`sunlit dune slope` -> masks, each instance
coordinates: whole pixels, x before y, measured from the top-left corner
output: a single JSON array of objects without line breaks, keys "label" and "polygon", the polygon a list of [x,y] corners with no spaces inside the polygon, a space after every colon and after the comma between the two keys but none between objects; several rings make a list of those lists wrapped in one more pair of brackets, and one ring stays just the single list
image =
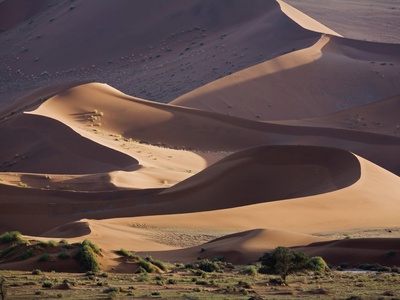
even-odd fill
[{"label": "sunlit dune slope", "polygon": [[[72,128],[81,135],[114,149],[134,156],[142,164],[143,160],[160,167],[160,162],[145,158],[136,151],[127,151],[133,146],[125,139],[171,148],[194,150],[200,150],[196,153],[210,162],[216,161],[216,156],[221,151],[231,152],[261,145],[297,144],[308,145],[338,147],[354,152],[396,173],[400,173],[400,163],[393,159],[400,147],[400,141],[396,134],[396,115],[393,115],[397,105],[395,100],[379,103],[380,110],[373,106],[364,108],[361,116],[352,116],[355,112],[349,111],[350,119],[343,120],[343,126],[335,126],[328,115],[326,120],[322,117],[314,122],[296,122],[290,121],[270,123],[244,119],[201,110],[151,102],[126,95],[104,84],[90,83],[69,89],[48,100],[32,113],[55,119]],[[372,127],[380,127],[376,123],[388,124],[385,128],[391,128],[389,132],[379,131],[371,134],[368,129]],[[364,114],[369,126],[351,127],[353,118],[357,122]],[[186,160],[187,170],[202,170],[205,165],[201,163],[193,166]],[[228,154],[220,153],[219,158]],[[164,159],[171,155],[165,154]]]},{"label": "sunlit dune slope", "polygon": [[296,119],[319,116],[351,108],[358,105],[367,104],[393,96],[398,95],[400,88],[399,80],[400,56],[400,45],[392,44],[373,43],[350,40],[338,37],[324,36],[314,45],[309,48],[293,52],[270,60],[215,81],[186,94],[170,102],[174,104],[203,109],[224,114],[243,117],[253,120],[273,120]]}]

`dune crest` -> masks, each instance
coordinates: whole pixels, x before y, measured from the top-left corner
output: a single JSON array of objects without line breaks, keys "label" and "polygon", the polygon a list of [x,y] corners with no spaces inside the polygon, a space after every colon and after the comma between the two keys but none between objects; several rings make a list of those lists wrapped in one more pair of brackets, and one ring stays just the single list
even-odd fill
[{"label": "dune crest", "polygon": [[342,35],[338,34],[338,33],[327,27],[316,20],[305,14],[294,7],[290,5],[283,0],[277,0],[280,6],[282,11],[290,18],[298,24],[302,26],[304,28],[312,31],[319,32],[325,34],[333,35],[342,37]]}]

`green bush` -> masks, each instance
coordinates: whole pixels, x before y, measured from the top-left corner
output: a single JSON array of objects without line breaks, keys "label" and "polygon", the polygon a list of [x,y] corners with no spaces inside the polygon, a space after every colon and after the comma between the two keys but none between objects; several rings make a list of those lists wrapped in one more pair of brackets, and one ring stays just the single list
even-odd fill
[{"label": "green bush", "polygon": [[146,273],[145,273],[141,275],[137,278],[138,283],[139,282],[146,282],[150,281],[150,278],[148,274]]},{"label": "green bush", "polygon": [[56,247],[58,245],[56,241],[52,240],[48,240],[50,241],[39,241],[37,245],[38,249],[40,248],[38,247],[43,248]]},{"label": "green bush", "polygon": [[114,292],[117,293],[122,291],[122,288],[120,287],[110,287],[108,288],[104,290],[103,289],[103,293],[110,293]]},{"label": "green bush", "polygon": [[42,287],[46,288],[50,288],[54,285],[50,282],[44,282],[42,285]]},{"label": "green bush", "polygon": [[68,253],[64,252],[60,253],[58,256],[58,258],[63,259],[69,259],[70,257],[70,255]]},{"label": "green bush", "polygon": [[5,244],[3,243],[8,243],[14,241],[19,241],[23,240],[21,233],[17,231],[13,231],[11,232],[6,232],[1,235],[0,236],[0,243]]},{"label": "green bush", "polygon": [[198,269],[199,269],[206,272],[210,272],[221,271],[221,267],[219,261],[211,261],[207,259],[204,259],[200,261],[198,265]]},{"label": "green bush", "polygon": [[256,266],[252,265],[250,265],[243,267],[240,271],[241,274],[244,274],[254,276],[258,274],[258,270]]},{"label": "green bush", "polygon": [[155,267],[154,267],[152,263],[146,260],[141,259],[139,262],[140,267],[142,267],[146,272],[151,273],[155,273],[157,271]]},{"label": "green bush", "polygon": [[32,271],[32,275],[41,275],[42,273],[43,272],[39,269],[35,269]]},{"label": "green bush", "polygon": [[87,271],[98,272],[100,269],[100,264],[96,257],[96,254],[100,255],[101,253],[100,248],[88,240],[86,240],[82,242],[80,251],[78,253],[78,257],[81,264],[83,268]]},{"label": "green bush", "polygon": [[146,257],[147,262],[148,261],[159,268],[160,269],[164,271],[167,271],[168,269],[165,264],[161,261],[157,260],[154,260],[151,256],[147,256],[149,257]]},{"label": "green bush", "polygon": [[391,250],[387,251],[387,252],[385,256],[387,257],[391,257],[396,255],[397,253],[397,251],[395,250]]},{"label": "green bush", "polygon": [[82,246],[85,246],[86,245],[90,247],[96,254],[101,255],[101,249],[98,247],[99,246],[93,243],[89,240],[87,240],[87,239],[82,242]]},{"label": "green bush", "polygon": [[49,261],[50,259],[50,255],[48,253],[44,253],[39,257],[39,261]]},{"label": "green bush", "polygon": [[31,248],[27,249],[24,253],[22,253],[20,257],[22,261],[23,260],[27,259],[33,256],[34,254],[33,248]]},{"label": "green bush", "polygon": [[307,268],[313,271],[319,272],[322,273],[329,270],[329,268],[325,261],[322,257],[316,256],[318,257],[313,257],[309,259],[307,266]]},{"label": "green bush", "polygon": [[14,243],[7,248],[1,252],[0,253],[0,258],[2,258],[13,252],[15,250],[22,246],[30,244],[29,243],[29,242],[25,240],[21,240],[15,243]]}]

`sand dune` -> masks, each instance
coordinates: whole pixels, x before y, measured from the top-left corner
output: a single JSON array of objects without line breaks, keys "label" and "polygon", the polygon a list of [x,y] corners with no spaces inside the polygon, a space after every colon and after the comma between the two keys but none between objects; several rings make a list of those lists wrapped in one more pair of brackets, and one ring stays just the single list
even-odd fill
[{"label": "sand dune", "polygon": [[[305,118],[328,114],[347,109],[359,105],[370,103],[397,95],[400,87],[398,83],[400,45],[382,44],[363,42],[328,36],[323,36],[318,42],[309,48],[290,53],[249,68],[208,84],[174,100],[171,104],[197,108],[229,115],[243,117],[253,120],[276,120]],[[247,105],[250,98],[252,105]]]},{"label": "sand dune", "polygon": [[349,268],[359,264],[372,264],[377,263],[386,266],[394,266],[399,265],[400,261],[398,257],[388,255],[388,251],[400,249],[400,239],[396,238],[364,238],[360,239],[348,239],[326,242],[312,244],[306,247],[299,248],[299,250],[311,254],[309,255],[321,256],[327,259],[333,265],[348,264]]},{"label": "sand dune", "polygon": [[[26,20],[16,15],[12,22],[19,25],[0,34],[0,65],[7,71],[0,74],[2,82],[6,82],[9,88],[0,87],[0,104],[22,96],[32,89],[60,82],[80,80],[94,80],[108,83],[125,92],[140,97],[162,102],[166,102],[209,82],[284,53],[310,46],[318,39],[318,34],[306,30],[286,16],[275,1],[250,0],[246,2],[235,0],[206,1],[202,0],[191,1],[173,0],[167,3],[156,1],[137,1],[121,0],[117,6],[108,1],[76,0],[72,4],[69,0],[53,1],[41,12]],[[6,0],[6,4],[14,11],[20,11],[17,1]]]},{"label": "sand dune", "polygon": [[[5,20],[6,30],[0,36],[0,42],[8,41],[0,50],[5,82],[1,95],[10,105],[0,111],[0,184],[0,231],[18,230],[32,239],[68,239],[73,242],[88,238],[103,248],[102,268],[119,272],[129,270],[114,251],[122,248],[174,262],[221,256],[234,263],[244,264],[255,261],[263,253],[278,246],[296,247],[312,255],[322,255],[330,264],[373,262],[385,262],[384,254],[391,249],[398,249],[399,239],[375,239],[333,240],[319,236],[327,233],[399,227],[400,193],[400,135],[398,119],[400,87],[399,83],[400,45],[356,40],[344,37],[280,1],[254,1],[252,5],[239,1],[175,1],[161,4],[155,12],[153,1],[139,2],[121,1],[119,9],[108,1],[41,2],[30,11],[22,11],[11,21]],[[30,269],[35,266],[33,260],[18,262],[15,258],[0,262],[2,268]],[[128,95],[111,85],[163,102],[182,94],[168,105]],[[11,98],[28,90],[32,91],[14,103]],[[62,265],[61,270],[77,269],[75,265]],[[112,84],[88,82],[94,79]],[[75,80],[69,83],[58,83],[71,78]],[[62,37],[64,43],[53,42]]]}]

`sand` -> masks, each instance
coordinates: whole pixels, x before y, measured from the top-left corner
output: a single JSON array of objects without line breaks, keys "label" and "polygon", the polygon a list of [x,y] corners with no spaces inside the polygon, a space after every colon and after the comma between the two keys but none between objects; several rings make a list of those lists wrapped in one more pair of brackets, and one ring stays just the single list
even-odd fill
[{"label": "sand", "polygon": [[[400,44],[383,42],[374,38],[364,41],[333,27],[323,18],[315,18],[280,1],[256,1],[251,9],[237,1],[225,10],[226,2],[193,4],[176,0],[176,6],[163,4],[159,13],[152,11],[149,3],[142,6],[158,22],[166,22],[162,31],[158,30],[137,14],[137,22],[145,29],[132,32],[131,40],[115,54],[127,62],[142,57],[130,66],[109,67],[106,73],[120,68],[131,72],[140,66],[150,66],[141,81],[124,76],[116,86],[112,84],[119,74],[92,83],[87,77],[97,78],[101,63],[114,49],[108,44],[99,55],[89,58],[94,49],[86,48],[84,41],[100,24],[91,24],[77,35],[70,24],[62,21],[69,16],[79,24],[93,5],[92,1],[75,1],[74,8],[65,2],[54,3],[46,9],[42,1],[29,15],[19,14],[13,22],[8,22],[0,38],[22,39],[26,33],[40,30],[44,35],[34,43],[45,46],[46,59],[35,65],[21,57],[14,65],[29,77],[44,67],[50,74],[19,89],[18,82],[7,85],[0,113],[0,191],[0,232],[18,230],[30,239],[67,239],[72,242],[90,239],[103,249],[102,270],[121,272],[127,269],[114,251],[122,248],[170,262],[184,262],[217,256],[236,264],[253,263],[264,253],[278,246],[294,247],[312,255],[321,255],[332,265],[343,263],[384,262],[384,252],[399,249],[400,171],[400,134],[398,114],[400,99]],[[204,45],[209,61],[189,48],[178,63],[173,50],[159,57],[169,70],[158,77],[148,55],[156,55],[156,50],[145,51],[152,38],[161,39],[177,26],[171,18],[177,7],[181,8],[178,20],[187,27],[194,14],[199,27],[183,34],[206,34]],[[187,61],[191,62],[181,75],[199,72],[187,83],[177,81],[183,90],[158,99],[142,98],[143,93],[125,93],[119,86],[145,86],[144,81],[151,79],[153,85],[164,86],[166,76],[174,75]],[[254,54],[234,55],[227,65],[242,64],[212,75],[203,71],[222,59],[216,52],[233,48],[236,42],[254,49],[263,49],[263,58],[255,61]],[[110,15],[104,22],[103,33],[97,37],[99,43],[118,43],[109,36],[122,25]],[[55,61],[60,55],[59,42],[49,45],[45,38],[60,32],[69,33],[62,37],[67,45],[62,53],[65,58],[60,64]],[[37,262],[31,259],[25,263],[0,259],[0,267],[31,270]],[[86,71],[72,81],[59,81],[75,63]],[[92,14],[99,16],[110,4],[106,1],[98,1]],[[126,57],[126,50],[134,40],[136,56]],[[59,270],[80,270],[78,265],[63,266]],[[169,39],[181,47],[186,44],[174,36]],[[125,10],[119,17],[122,24],[128,16]],[[126,1],[120,5],[131,9],[132,2]],[[30,29],[29,18],[38,24]],[[26,28],[27,32],[18,34],[18,28]],[[115,38],[126,39],[123,31]],[[81,41],[72,43],[72,35]],[[80,45],[74,53],[71,45]],[[14,78],[9,71],[8,84]],[[143,76],[143,69],[134,76]],[[258,39],[263,31],[265,40]]]}]

